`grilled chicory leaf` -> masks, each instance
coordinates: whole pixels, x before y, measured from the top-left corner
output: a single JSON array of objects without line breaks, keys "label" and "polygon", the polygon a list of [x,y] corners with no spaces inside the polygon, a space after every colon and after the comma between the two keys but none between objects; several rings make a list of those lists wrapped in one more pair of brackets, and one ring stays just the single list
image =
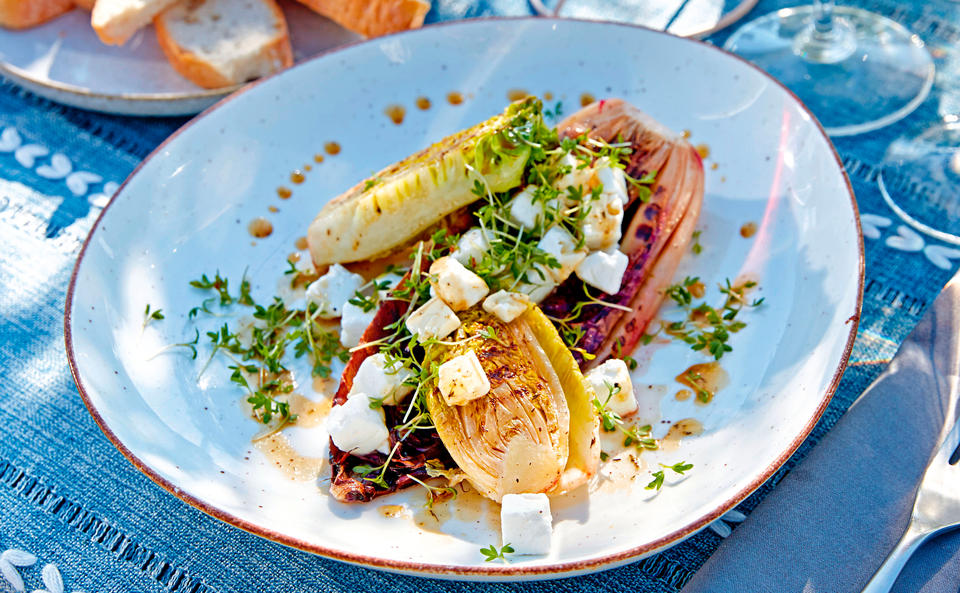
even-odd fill
[{"label": "grilled chicory leaf", "polygon": [[313,262],[317,265],[358,261],[374,258],[406,244],[440,219],[475,201],[478,197],[473,191],[475,182],[482,182],[490,192],[502,192],[520,185],[531,150],[523,140],[531,131],[542,127],[541,102],[532,97],[511,104],[503,113],[443,140],[383,170],[352,188],[325,206],[310,226],[307,236]]},{"label": "grilled chicory leaf", "polygon": [[560,492],[581,484],[594,473],[599,457],[597,441],[598,422],[590,406],[592,391],[554,327],[536,306],[508,325],[476,308],[461,315],[463,323],[452,339],[457,345],[430,345],[425,359],[440,363],[471,350],[475,352],[491,384],[489,394],[459,406],[448,405],[434,383],[427,386],[427,405],[437,431],[451,457],[480,493],[498,502],[507,493]]}]

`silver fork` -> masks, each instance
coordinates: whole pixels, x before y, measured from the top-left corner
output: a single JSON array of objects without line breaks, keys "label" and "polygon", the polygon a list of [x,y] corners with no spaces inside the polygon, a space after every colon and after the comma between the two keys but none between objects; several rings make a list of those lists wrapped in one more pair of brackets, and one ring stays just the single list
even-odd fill
[{"label": "silver fork", "polygon": [[906,531],[867,585],[862,593],[888,593],[912,553],[928,538],[941,532],[960,526],[960,467],[957,463],[960,452],[958,445],[960,441],[960,421],[955,423],[925,471],[916,499],[910,523]]}]

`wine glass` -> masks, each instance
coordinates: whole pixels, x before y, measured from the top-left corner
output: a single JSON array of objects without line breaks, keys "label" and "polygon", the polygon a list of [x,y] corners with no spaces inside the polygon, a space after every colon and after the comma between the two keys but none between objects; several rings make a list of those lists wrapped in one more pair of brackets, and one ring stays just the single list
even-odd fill
[{"label": "wine glass", "polygon": [[928,95],[934,80],[933,61],[922,40],[895,21],[863,9],[834,5],[834,0],[816,0],[812,5],[783,9],[749,22],[733,33],[725,44],[725,48],[751,61],[775,77],[799,97],[817,117],[831,136],[845,136],[867,132],[895,122],[912,112]]},{"label": "wine glass", "polygon": [[952,52],[944,52],[938,67],[938,94],[936,108],[940,118],[938,122],[919,131],[915,129],[895,140],[888,148],[880,167],[878,182],[883,198],[902,219],[917,230],[948,243],[960,246],[960,56]]},{"label": "wine glass", "polygon": [[730,26],[742,18],[757,4],[758,0],[656,0],[528,0],[530,6],[536,14],[549,17],[580,18],[637,24],[653,29],[666,31],[679,36],[702,38]]}]

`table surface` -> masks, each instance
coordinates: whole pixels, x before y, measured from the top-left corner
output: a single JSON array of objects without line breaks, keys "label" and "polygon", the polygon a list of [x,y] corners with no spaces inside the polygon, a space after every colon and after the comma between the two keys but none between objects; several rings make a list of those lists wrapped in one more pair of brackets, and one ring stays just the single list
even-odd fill
[{"label": "table surface", "polygon": [[[499,591],[520,589],[518,584],[474,585],[409,578],[343,565],[271,543],[216,521],[163,491],[128,463],[106,439],[86,411],[69,374],[63,343],[63,312],[66,286],[81,244],[108,197],[146,155],[186,120],[114,117],[63,107],[3,82],[0,86],[0,315],[0,487],[0,589],[66,591],[226,592],[231,591],[456,591],[477,588]],[[905,3],[886,0],[867,0],[851,3],[894,18],[922,37],[936,59],[938,75],[933,92],[912,116],[874,133],[834,140],[857,195],[865,238],[866,278],[861,324],[849,366],[829,408],[808,439],[780,471],[736,509],[745,516],[796,466],[883,368],[957,267],[960,250],[919,234],[896,218],[883,201],[877,185],[877,167],[887,146],[899,136],[923,129],[960,110],[960,3],[950,1]],[[590,591],[601,587],[646,592],[678,591],[743,516],[735,514],[665,552],[615,570],[551,583],[523,585],[524,590]],[[427,21],[495,15],[530,15],[532,10],[521,0],[438,0]],[[797,3],[762,0],[746,19]],[[720,46],[730,30],[712,35],[708,40]]]}]

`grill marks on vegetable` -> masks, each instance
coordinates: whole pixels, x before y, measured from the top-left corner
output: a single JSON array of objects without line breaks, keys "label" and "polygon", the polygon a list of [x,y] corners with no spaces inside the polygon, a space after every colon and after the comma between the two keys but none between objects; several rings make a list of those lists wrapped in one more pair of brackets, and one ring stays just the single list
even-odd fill
[{"label": "grill marks on vegetable", "polygon": [[[631,312],[595,305],[584,307],[571,325],[582,333],[578,346],[596,358],[588,361],[577,352],[578,359],[588,367],[611,356],[615,342],[624,353],[632,352],[659,306],[662,294],[691,239],[703,200],[703,167],[695,149],[684,140],[666,136],[661,127],[639,110],[619,100],[610,100],[592,104],[559,124],[560,133],[568,137],[584,134],[610,142],[627,141],[632,148],[626,167],[626,174],[641,181],[629,186],[630,201],[626,208],[621,249],[630,259],[619,293],[603,299],[630,308]],[[571,297],[579,292],[576,279],[570,279],[552,296],[543,303],[543,308],[551,317],[565,318],[571,310]]]}]

